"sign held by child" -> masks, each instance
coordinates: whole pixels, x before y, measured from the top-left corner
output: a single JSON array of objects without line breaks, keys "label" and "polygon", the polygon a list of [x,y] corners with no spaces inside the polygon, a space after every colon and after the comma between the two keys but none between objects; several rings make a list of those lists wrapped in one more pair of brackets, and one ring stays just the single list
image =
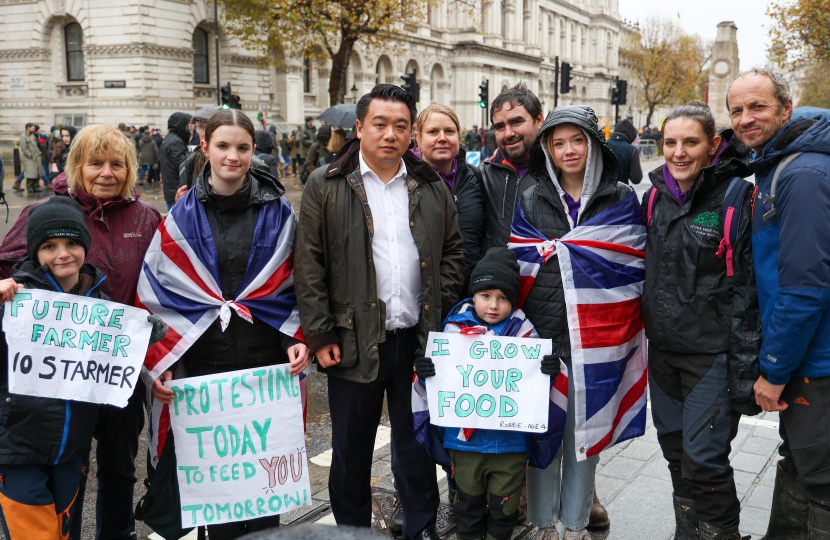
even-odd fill
[{"label": "sign held by child", "polygon": [[9,392],[40,397],[58,398],[124,407],[133,393],[147,349],[153,325],[147,319],[147,311],[110,301],[36,289],[19,289],[4,311],[2,325],[8,345],[8,370]]},{"label": "sign held by child", "polygon": [[175,441],[177,471],[181,502],[181,520],[184,527],[221,524],[280,514],[312,504],[305,444],[300,378],[289,373],[289,364],[272,366],[168,381],[165,386],[173,390],[174,396],[170,411],[170,419]]},{"label": "sign held by child", "polygon": [[540,363],[544,356],[552,353],[550,340],[475,334],[463,334],[430,332],[426,354],[434,362],[436,375],[426,380],[430,421],[433,425],[460,428],[503,430],[542,433],[548,429],[549,395],[551,388],[550,376],[542,373]]}]

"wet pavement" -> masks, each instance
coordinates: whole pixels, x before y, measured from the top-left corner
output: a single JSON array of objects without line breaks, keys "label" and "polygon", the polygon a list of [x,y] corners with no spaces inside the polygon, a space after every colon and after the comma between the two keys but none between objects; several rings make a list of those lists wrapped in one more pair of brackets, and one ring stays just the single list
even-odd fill
[{"label": "wet pavement", "polygon": [[[608,530],[591,532],[594,540],[618,540],[635,538],[669,540],[672,536],[674,523],[671,496],[671,486],[666,463],[662,456],[649,415],[645,437],[623,443],[602,453],[597,471],[596,486],[598,495],[609,511],[612,526]],[[743,417],[730,459],[735,470],[735,476],[742,507],[742,531],[759,536],[764,533],[771,501],[776,451],[778,444],[778,416],[771,412],[754,417]],[[326,524],[335,524],[329,508],[328,475],[331,458],[331,428],[325,376],[314,371],[308,379],[308,403],[306,441],[313,498],[313,505],[283,515],[282,522],[286,524],[313,521]],[[376,439],[372,476],[368,481],[378,489],[378,506],[387,507],[384,490],[393,490],[389,447],[390,433],[388,418],[384,411]],[[7,179],[4,186],[10,208],[9,224],[4,224],[0,213],[0,237],[5,236],[23,207],[38,197],[49,196],[49,191],[29,197],[11,190],[12,179]],[[83,540],[94,539],[95,463],[94,458],[91,462],[87,494],[84,503]],[[143,433],[140,441],[135,502],[144,494],[143,480],[146,476],[146,440]],[[164,213],[166,208],[159,186],[138,186],[143,199]],[[289,200],[297,211],[303,191],[297,178],[283,179]],[[534,528],[525,523],[515,529],[513,539],[518,540],[533,540],[535,533]],[[136,532],[141,540],[156,540],[160,538],[138,521]],[[438,468],[442,503],[447,504],[445,476]],[[645,173],[662,164],[662,160],[650,160],[642,164]],[[651,186],[647,178],[634,189],[641,195]],[[381,517],[376,513],[375,528],[385,530]]]}]

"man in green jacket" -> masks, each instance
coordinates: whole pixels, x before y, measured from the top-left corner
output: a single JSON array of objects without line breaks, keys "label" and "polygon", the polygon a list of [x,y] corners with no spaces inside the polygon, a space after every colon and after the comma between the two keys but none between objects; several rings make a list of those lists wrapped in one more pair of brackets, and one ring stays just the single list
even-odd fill
[{"label": "man in green jacket", "polygon": [[369,527],[371,523],[370,477],[375,436],[386,395],[392,430],[392,467],[405,516],[403,530],[405,537],[420,540],[438,539],[434,527],[439,500],[434,462],[414,437],[411,404],[411,389],[415,349],[424,348],[429,331],[439,331],[443,316],[454,306],[465,276],[463,240],[459,231],[457,215],[449,190],[430,166],[408,151],[416,111],[414,99],[398,86],[381,84],[357,103],[357,137],[348,142],[329,166],[312,172],[304,190],[295,242],[295,287],[304,333],[323,373],[328,374],[328,391],[332,422],[333,457],[329,481],[332,508],[337,524]]},{"label": "man in green jacket", "polygon": [[297,136],[299,141],[299,163],[302,167],[311,145],[317,140],[317,134],[316,129],[313,125],[313,118],[310,116],[305,117],[305,122]]}]

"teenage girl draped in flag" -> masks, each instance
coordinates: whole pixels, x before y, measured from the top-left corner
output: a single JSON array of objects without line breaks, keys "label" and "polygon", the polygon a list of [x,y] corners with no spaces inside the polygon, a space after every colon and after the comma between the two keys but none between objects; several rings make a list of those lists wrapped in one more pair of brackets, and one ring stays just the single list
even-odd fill
[{"label": "teenage girl draped in flag", "polygon": [[[675,540],[704,538],[740,540],[739,523],[741,507],[729,458],[731,442],[736,436],[740,415],[760,412],[751,389],[757,377],[754,366],[761,345],[760,316],[752,257],[751,222],[754,187],[742,178],[750,175],[749,150],[729,129],[717,135],[715,119],[705,103],[693,102],[675,109],[665,120],[662,145],[666,163],[649,174],[654,186],[643,196],[643,212],[648,224],[646,251],[647,272],[643,297],[643,317],[648,340],[649,386],[654,424],[671,475],[676,523]],[[771,534],[768,539],[790,535]]]},{"label": "teenage girl draped in flag", "polygon": [[[529,264],[539,265],[531,287],[525,279],[519,304],[542,338],[553,340],[553,352],[563,360],[568,372],[568,401],[563,444],[553,463],[545,469],[530,467],[527,474],[528,518],[540,528],[536,540],[558,540],[556,521],[563,521],[566,540],[590,539],[586,527],[593,512],[592,524],[608,524],[607,514],[594,495],[594,480],[597,455],[578,461],[575,455],[575,424],[574,373],[571,358],[568,312],[559,261],[552,240],[562,238],[575,228],[613,206],[632,192],[631,187],[617,182],[620,167],[598,126],[593,109],[581,106],[563,106],[551,112],[543,124],[530,151],[530,173],[536,178],[536,185],[523,193],[514,220],[510,246],[518,252],[523,277]],[[544,237],[545,260],[529,262],[520,252],[522,239],[517,238],[517,227]],[[639,207],[635,199],[631,208],[635,218],[639,220]],[[533,248],[536,258],[540,254]]]},{"label": "teenage girl draped in flag", "polygon": [[[286,363],[291,363],[290,373],[298,375],[308,367],[310,351],[303,341],[293,288],[293,241],[296,218],[290,205],[283,197],[284,189],[272,175],[250,167],[255,148],[255,131],[249,118],[238,110],[221,110],[210,117],[201,146],[208,162],[191,190],[178,201],[159,228],[146,257],[138,288],[137,304],[160,316],[170,327],[167,337],[149,351],[143,375],[152,381],[152,396],[155,403],[171,404],[173,393],[162,385],[162,381]],[[229,539],[279,525],[279,515],[235,523],[207,526],[211,538]],[[164,412],[153,406],[151,422],[151,455],[168,435]]]}]

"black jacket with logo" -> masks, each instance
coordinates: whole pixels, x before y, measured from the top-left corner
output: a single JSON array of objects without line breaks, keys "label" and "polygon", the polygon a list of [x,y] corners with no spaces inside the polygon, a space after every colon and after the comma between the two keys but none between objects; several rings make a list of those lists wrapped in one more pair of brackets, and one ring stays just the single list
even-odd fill
[{"label": "black jacket with logo", "polygon": [[[736,177],[750,177],[749,149],[735,138],[731,129],[720,134],[728,143],[719,156],[715,165],[702,169],[682,206],[667,188],[661,167],[650,172],[650,179],[660,194],[653,206],[646,244],[646,277],[642,302],[642,314],[650,345],[671,353],[706,355],[728,354],[730,391],[734,403],[748,402],[752,395],[752,384],[757,378],[753,366],[760,348],[761,336],[760,318],[751,248],[751,210],[753,189],[749,190],[744,198],[733,255],[734,277],[727,277],[726,259],[717,255],[723,232],[722,204],[730,182]],[[648,191],[643,198],[643,216],[648,220]]]},{"label": "black jacket with logo", "polygon": [[[94,430],[98,419],[98,405],[91,403],[13,394],[8,391],[8,351],[5,333],[0,330],[0,358],[4,364],[0,368],[0,464],[20,465],[31,464],[58,464],[80,459],[89,453]],[[25,254],[14,267],[12,278],[26,289],[38,289],[62,292],[50,279],[47,265],[39,267]],[[105,277],[98,269],[87,263],[81,268],[82,279],[91,287],[84,295],[95,299],[111,300],[98,287]],[[5,307],[4,302],[0,307],[0,321]]]}]

